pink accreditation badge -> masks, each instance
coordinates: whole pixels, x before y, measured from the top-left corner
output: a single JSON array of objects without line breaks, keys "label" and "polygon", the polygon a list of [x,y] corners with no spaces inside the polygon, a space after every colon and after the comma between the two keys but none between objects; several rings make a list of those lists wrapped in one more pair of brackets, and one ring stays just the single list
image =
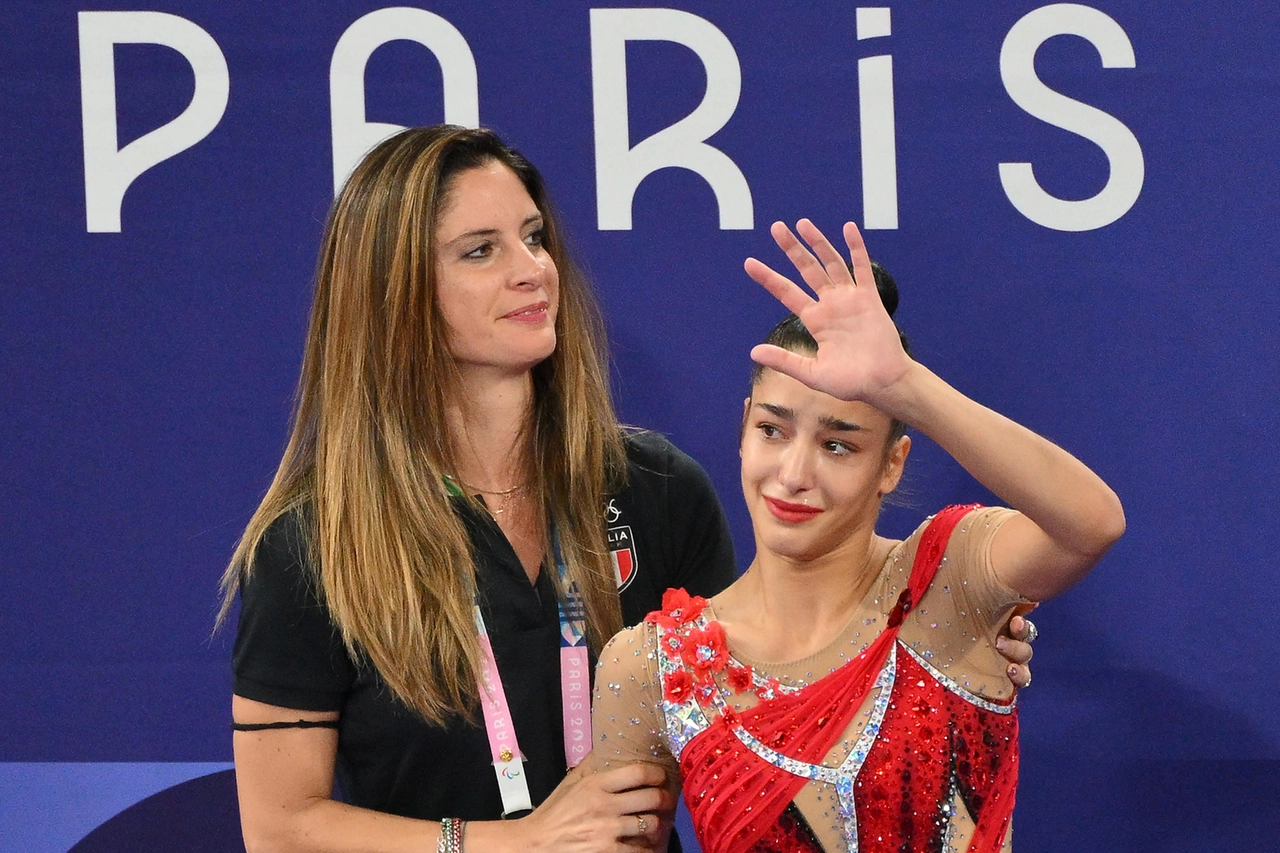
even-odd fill
[{"label": "pink accreditation badge", "polygon": [[523,769],[524,758],[519,749],[512,717],[498,671],[491,643],[479,607],[475,606],[475,615],[483,657],[482,664],[481,705],[494,767],[505,815],[533,808],[527,781]]},{"label": "pink accreditation badge", "polygon": [[[590,665],[585,633],[585,606],[577,585],[569,579],[556,536],[553,528],[553,548],[566,599],[558,605],[560,627],[562,708],[565,758],[568,768],[576,767],[591,749],[590,696]],[[524,757],[519,748],[511,712],[504,691],[490,639],[478,604],[474,614],[482,650],[481,703],[494,768],[503,805],[504,816],[534,808],[523,767]]]},{"label": "pink accreditation badge", "polygon": [[560,604],[561,640],[561,672],[564,742],[566,762],[569,768],[576,767],[589,752],[591,744],[590,697],[590,667],[585,636],[585,611],[581,596],[576,586],[571,583],[566,591],[566,601]]}]

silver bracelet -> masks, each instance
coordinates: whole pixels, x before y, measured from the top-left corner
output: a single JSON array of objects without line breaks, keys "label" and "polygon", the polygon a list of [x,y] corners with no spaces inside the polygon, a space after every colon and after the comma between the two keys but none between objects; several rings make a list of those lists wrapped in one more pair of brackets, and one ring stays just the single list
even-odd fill
[{"label": "silver bracelet", "polygon": [[442,818],[440,825],[440,834],[437,846],[437,853],[463,853],[463,832],[466,821],[456,818]]}]

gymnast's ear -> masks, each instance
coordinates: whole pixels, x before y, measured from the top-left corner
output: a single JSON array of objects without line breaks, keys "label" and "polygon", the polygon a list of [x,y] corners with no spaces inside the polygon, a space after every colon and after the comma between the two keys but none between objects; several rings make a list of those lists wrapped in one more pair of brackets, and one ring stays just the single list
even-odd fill
[{"label": "gymnast's ear", "polygon": [[881,498],[891,493],[896,489],[901,479],[911,447],[911,440],[909,436],[902,435],[889,444],[886,450],[884,467],[882,473],[882,477],[878,490],[878,494]]}]

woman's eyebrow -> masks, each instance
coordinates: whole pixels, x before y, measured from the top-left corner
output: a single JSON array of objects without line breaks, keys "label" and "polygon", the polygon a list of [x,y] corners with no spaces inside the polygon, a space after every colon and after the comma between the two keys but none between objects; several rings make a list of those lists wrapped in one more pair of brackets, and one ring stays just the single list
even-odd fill
[{"label": "woman's eyebrow", "polygon": [[819,419],[819,425],[825,429],[834,431],[853,432],[864,431],[865,427],[830,416],[824,416]]},{"label": "woman's eyebrow", "polygon": [[[449,246],[469,238],[491,238],[501,233],[501,228],[481,228],[465,232],[441,244],[443,246]],[[520,227],[521,232],[531,226],[542,226],[544,218],[542,213],[538,212],[530,215],[523,220]]]},{"label": "woman's eyebrow", "polygon": [[481,237],[490,238],[500,233],[499,229],[493,228],[485,228],[464,232],[440,245],[449,246],[468,239]]},{"label": "woman's eyebrow", "polygon": [[786,407],[768,403],[756,403],[755,405],[763,409],[778,419],[792,422],[796,419],[794,410]]}]

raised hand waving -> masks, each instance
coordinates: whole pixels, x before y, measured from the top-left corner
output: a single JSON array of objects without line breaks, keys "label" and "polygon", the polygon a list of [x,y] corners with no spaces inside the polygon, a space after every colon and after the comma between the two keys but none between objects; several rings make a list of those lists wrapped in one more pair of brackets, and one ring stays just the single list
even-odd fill
[{"label": "raised hand waving", "polygon": [[796,227],[799,237],[780,221],[773,224],[770,233],[812,291],[812,296],[796,283],[753,257],[744,262],[746,272],[800,318],[818,344],[817,355],[805,356],[766,344],[754,347],[750,356],[758,363],[792,377],[814,389],[845,400],[861,400],[876,406],[881,396],[905,373],[912,361],[903,349],[897,330],[879,298],[870,261],[860,233],[852,221],[844,225],[844,237],[850,253],[854,273],[851,277],[845,261],[825,236],[809,219],[801,219]]}]

